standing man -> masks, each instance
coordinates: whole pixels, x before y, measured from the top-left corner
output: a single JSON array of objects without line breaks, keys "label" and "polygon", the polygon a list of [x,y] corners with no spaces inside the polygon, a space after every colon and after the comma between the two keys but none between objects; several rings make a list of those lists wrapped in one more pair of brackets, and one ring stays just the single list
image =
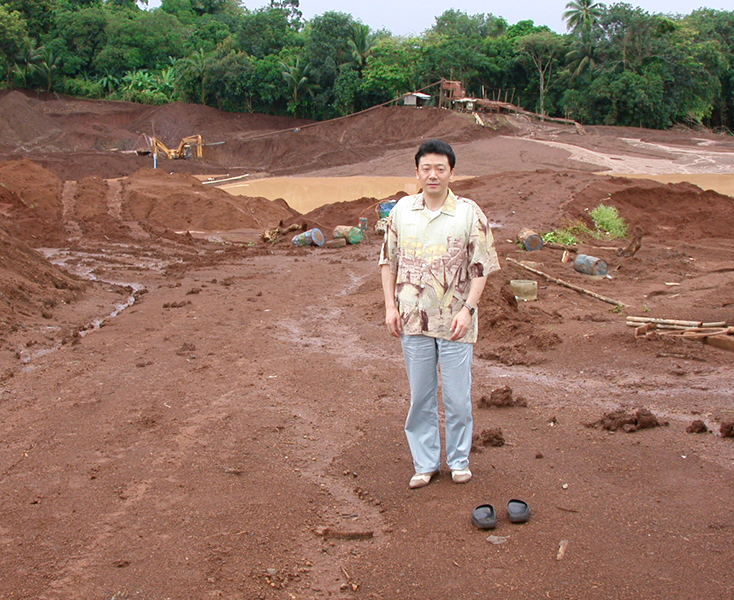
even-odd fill
[{"label": "standing man", "polygon": [[472,426],[471,371],[474,343],[477,338],[477,306],[488,275],[500,268],[486,216],[473,200],[456,196],[449,188],[455,165],[455,155],[450,145],[440,140],[428,140],[421,145],[415,157],[417,178],[422,186],[422,193],[400,199],[391,212],[379,261],[386,308],[386,325],[393,336],[401,338],[411,393],[411,401],[405,429],[416,472],[408,483],[410,488],[425,487],[438,472],[442,461],[438,409],[438,370],[440,366],[445,422],[446,458],[454,483],[466,483],[473,477],[468,466],[473,433]]}]

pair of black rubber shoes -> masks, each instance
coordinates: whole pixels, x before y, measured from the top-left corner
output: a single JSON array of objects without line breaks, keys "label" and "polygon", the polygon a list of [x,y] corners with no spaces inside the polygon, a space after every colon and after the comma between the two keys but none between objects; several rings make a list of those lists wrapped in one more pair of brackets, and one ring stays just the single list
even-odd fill
[{"label": "pair of black rubber shoes", "polygon": [[[477,527],[481,529],[494,529],[497,524],[497,516],[494,506],[490,504],[482,504],[474,509],[472,516],[472,523]],[[528,521],[531,513],[529,505],[524,501],[516,499],[511,499],[507,505],[507,510],[508,518],[511,523],[524,523]]]}]

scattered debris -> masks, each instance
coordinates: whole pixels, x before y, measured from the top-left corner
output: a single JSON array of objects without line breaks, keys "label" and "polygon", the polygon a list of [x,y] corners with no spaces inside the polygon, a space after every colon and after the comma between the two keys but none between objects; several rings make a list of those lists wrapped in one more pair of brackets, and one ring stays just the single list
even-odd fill
[{"label": "scattered debris", "polygon": [[593,276],[606,276],[608,272],[608,265],[606,261],[597,257],[584,254],[578,254],[574,260],[574,269],[580,273]]},{"label": "scattered debris", "polygon": [[262,232],[261,239],[265,242],[276,243],[286,234],[293,231],[306,230],[306,223],[300,224],[294,223],[286,227],[283,225],[283,221],[281,219],[277,227],[267,229]]},{"label": "scattered debris", "polygon": [[574,245],[569,245],[556,242],[550,242],[544,241],[544,247],[552,248],[553,249],[562,250],[569,253],[578,253],[578,248]]},{"label": "scattered debris", "polygon": [[697,328],[722,328],[727,326],[726,321],[718,322],[709,322],[682,320],[662,318],[627,316],[626,321],[627,326],[638,327],[648,324],[654,324],[656,329],[679,329],[683,330]]},{"label": "scattered debris", "polygon": [[504,446],[505,441],[500,427],[484,429],[479,433],[473,435],[472,451],[481,452],[486,446],[499,447]]},{"label": "scattered debris", "polygon": [[186,356],[196,351],[196,346],[194,343],[184,342],[181,346],[175,353],[179,356]]},{"label": "scattered debris", "polygon": [[509,386],[505,385],[505,386],[493,390],[488,397],[484,395],[478,400],[478,408],[507,407],[527,407],[527,402],[525,398],[521,396],[513,399],[513,391]]},{"label": "scattered debris", "polygon": [[179,301],[181,302],[176,302],[164,303],[161,307],[165,309],[172,308],[181,308],[192,304],[192,302],[190,301]]},{"label": "scattered debris", "polygon": [[558,551],[556,556],[556,560],[559,561],[563,559],[565,555],[569,542],[570,541],[566,539],[559,541],[559,546]]},{"label": "scattered debris", "polygon": [[707,433],[709,430],[705,423],[701,420],[697,419],[698,420],[694,420],[687,428],[685,432],[694,434]]},{"label": "scattered debris", "polygon": [[487,541],[495,545],[500,545],[506,543],[509,539],[510,536],[499,536],[491,535],[486,538],[486,542]]},{"label": "scattered debris", "polygon": [[633,234],[633,238],[627,246],[616,251],[617,256],[624,257],[632,257],[638,252],[641,247],[642,235],[642,230],[640,226],[635,226],[632,233]]},{"label": "scattered debris", "polygon": [[[734,352],[734,327],[727,326],[727,322],[702,323],[695,325],[688,325],[693,322],[658,319],[643,323],[635,319],[641,319],[638,317],[627,317],[627,326],[636,326],[635,333],[635,338],[646,337],[652,334],[678,336],[690,340],[699,341],[705,344]],[[659,329],[667,329],[664,331],[656,331]]]},{"label": "scattered debris", "polygon": [[527,251],[533,251],[540,250],[544,244],[542,237],[536,232],[530,229],[522,229],[518,234],[517,239]]},{"label": "scattered debris", "polygon": [[662,426],[668,426],[669,422],[659,420],[652,412],[645,408],[641,408],[634,413],[628,412],[623,409],[619,409],[611,412],[605,413],[601,419],[595,422],[586,424],[588,427],[599,428],[609,431],[617,431],[621,429],[625,432],[629,433],[644,429]]},{"label": "scattered debris", "polygon": [[543,277],[557,284],[590,296],[610,304],[621,307],[626,307],[627,305],[621,302],[604,296],[552,276],[544,272],[529,266],[520,261],[507,257],[506,261],[519,266],[527,270]]},{"label": "scattered debris", "polygon": [[315,534],[326,539],[353,540],[362,540],[371,539],[375,536],[373,531],[361,531],[347,532],[334,530],[328,527],[319,527],[314,530]]}]

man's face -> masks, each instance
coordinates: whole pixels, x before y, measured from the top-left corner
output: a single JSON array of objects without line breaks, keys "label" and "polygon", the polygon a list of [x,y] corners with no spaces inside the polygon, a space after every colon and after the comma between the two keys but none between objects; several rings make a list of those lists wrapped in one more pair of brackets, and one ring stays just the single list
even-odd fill
[{"label": "man's face", "polygon": [[449,184],[453,175],[453,171],[449,165],[449,161],[447,156],[439,154],[425,154],[420,158],[416,172],[417,177],[423,188],[424,194],[435,197],[445,197],[448,191]]}]

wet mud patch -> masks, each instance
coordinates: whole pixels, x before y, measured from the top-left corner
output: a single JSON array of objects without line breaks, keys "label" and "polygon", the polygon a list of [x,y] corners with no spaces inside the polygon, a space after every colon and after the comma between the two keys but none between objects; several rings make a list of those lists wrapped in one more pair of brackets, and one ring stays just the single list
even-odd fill
[{"label": "wet mud patch", "polygon": [[603,429],[609,431],[617,431],[621,430],[627,433],[631,433],[640,430],[670,425],[667,421],[659,419],[652,412],[645,408],[641,408],[634,412],[629,412],[623,409],[618,409],[604,414],[600,420],[586,424],[587,427]]}]

